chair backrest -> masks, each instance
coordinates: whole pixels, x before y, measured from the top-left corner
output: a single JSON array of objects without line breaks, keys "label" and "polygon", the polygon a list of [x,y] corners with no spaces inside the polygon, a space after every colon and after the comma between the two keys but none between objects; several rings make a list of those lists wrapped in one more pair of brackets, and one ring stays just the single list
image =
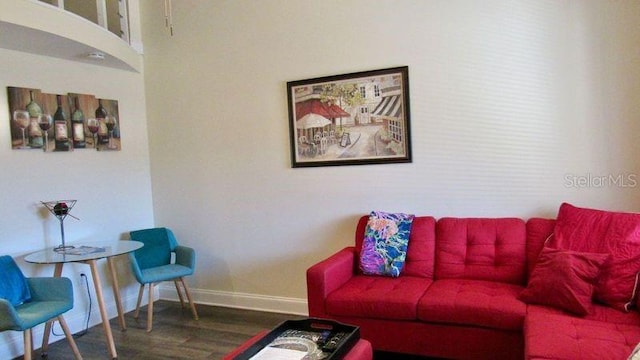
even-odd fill
[{"label": "chair backrest", "polygon": [[13,306],[17,306],[32,299],[31,296],[28,284],[22,272],[11,256],[5,255],[0,257],[0,275],[1,279],[0,284],[0,297],[10,302]]},{"label": "chair backrest", "polygon": [[143,243],[143,247],[135,251],[134,255],[138,263],[139,269],[145,269],[169,264],[171,260],[171,253],[178,244],[173,233],[170,229],[162,227],[163,228],[154,228],[132,231],[130,233],[131,240],[139,241]]}]

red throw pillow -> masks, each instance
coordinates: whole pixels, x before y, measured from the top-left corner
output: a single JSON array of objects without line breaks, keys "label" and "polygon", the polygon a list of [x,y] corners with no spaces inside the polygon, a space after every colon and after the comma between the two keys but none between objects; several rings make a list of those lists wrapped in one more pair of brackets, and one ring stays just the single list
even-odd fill
[{"label": "red throw pillow", "polygon": [[594,295],[595,300],[623,311],[628,311],[635,297],[637,274],[640,269],[640,214],[632,213],[615,212],[576,207],[563,202],[559,210],[553,236],[547,245],[553,248],[593,253],[601,253],[610,254],[610,258],[604,266],[595,286]]},{"label": "red throw pillow", "polygon": [[579,315],[585,315],[589,313],[592,305],[592,298],[594,286],[602,266],[610,255],[606,254],[578,252],[544,247],[541,252],[531,275],[526,289],[519,294],[519,299],[527,303],[543,305],[554,307]]}]

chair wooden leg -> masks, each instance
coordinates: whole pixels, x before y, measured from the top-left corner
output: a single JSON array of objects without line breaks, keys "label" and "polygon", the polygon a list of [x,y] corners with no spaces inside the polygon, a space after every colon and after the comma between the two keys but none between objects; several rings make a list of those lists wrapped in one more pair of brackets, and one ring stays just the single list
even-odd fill
[{"label": "chair wooden leg", "polygon": [[151,333],[152,329],[153,305],[154,299],[153,300],[154,289],[154,285],[153,283],[149,283],[149,290],[148,288],[149,294],[149,298],[147,316],[148,317],[147,322],[147,327],[146,331]]},{"label": "chair wooden leg", "polygon": [[24,360],[31,360],[32,358],[32,348],[33,350],[32,341],[32,332],[31,328],[29,329],[28,329],[23,332],[24,342]]},{"label": "chair wooden leg", "polygon": [[139,315],[139,311],[141,303],[143,293],[144,289],[144,284],[141,284],[139,290],[139,291],[136,308],[134,314],[134,318],[136,318],[137,319]]},{"label": "chair wooden leg", "polygon": [[42,342],[41,353],[43,357],[46,357],[48,352],[49,338],[51,331],[53,323],[53,320],[50,320],[46,322],[44,329],[43,338]]},{"label": "chair wooden leg", "polygon": [[186,294],[188,301],[189,302],[192,314],[195,320],[199,319],[195,305],[195,304],[192,299],[188,286],[184,279],[185,278],[181,276],[180,281],[182,284]]},{"label": "chair wooden leg", "polygon": [[184,300],[182,293],[182,292],[180,289],[178,280],[174,280],[174,282],[179,299],[181,303],[181,307],[184,309],[185,305]]},{"label": "chair wooden leg", "polygon": [[62,315],[60,315],[59,317],[58,315],[58,320],[62,328],[68,342],[76,359],[78,360],[82,360],[82,356],[73,338],[73,335],[68,327],[66,322]]}]

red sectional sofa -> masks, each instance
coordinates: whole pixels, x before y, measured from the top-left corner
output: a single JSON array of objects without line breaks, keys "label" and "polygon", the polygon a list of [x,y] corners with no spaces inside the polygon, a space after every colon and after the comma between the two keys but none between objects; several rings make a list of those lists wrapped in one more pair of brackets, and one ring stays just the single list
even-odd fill
[{"label": "red sectional sofa", "polygon": [[594,303],[589,315],[579,316],[552,307],[528,304],[517,298],[525,288],[543,245],[554,231],[555,220],[535,218],[526,221],[516,218],[451,218],[415,217],[412,224],[405,264],[399,277],[363,275],[359,269],[359,258],[368,217],[363,215],[356,226],[355,245],[343,249],[308,269],[307,281],[309,316],[327,318],[359,326],[363,338],[371,342],[375,350],[457,359],[626,359],[640,341],[640,314],[636,309],[626,312]]}]

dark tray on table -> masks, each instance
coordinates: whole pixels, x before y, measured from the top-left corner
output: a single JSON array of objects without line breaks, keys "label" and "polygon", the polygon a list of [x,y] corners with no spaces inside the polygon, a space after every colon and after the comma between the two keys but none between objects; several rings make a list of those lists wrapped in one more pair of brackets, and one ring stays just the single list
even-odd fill
[{"label": "dark tray on table", "polygon": [[324,319],[311,318],[302,320],[289,320],[282,323],[234,358],[234,360],[249,360],[266,347],[278,347],[303,351],[307,350],[307,354],[303,359],[315,360],[319,359],[328,360],[335,360],[340,359],[353,347],[360,337],[360,327],[343,324],[335,321]]}]

